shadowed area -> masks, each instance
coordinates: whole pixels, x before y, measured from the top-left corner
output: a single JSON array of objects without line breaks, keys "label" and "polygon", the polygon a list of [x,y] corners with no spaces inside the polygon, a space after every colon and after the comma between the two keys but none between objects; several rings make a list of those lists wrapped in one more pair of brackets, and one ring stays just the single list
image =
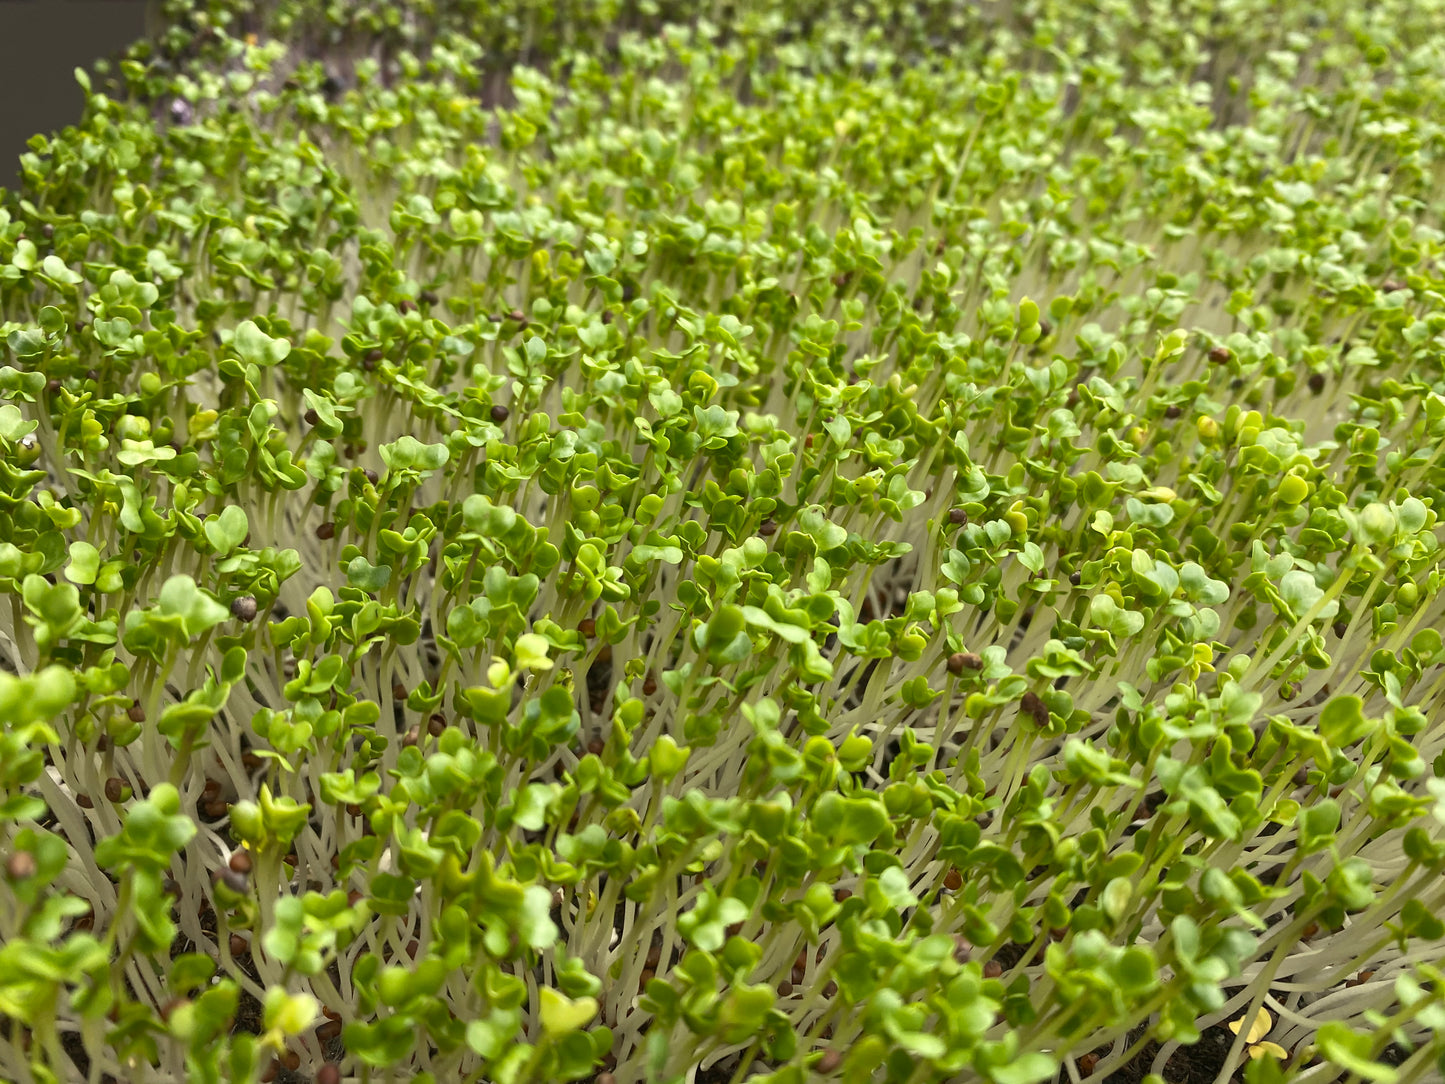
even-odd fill
[{"label": "shadowed area", "polygon": [[0,40],[6,44],[6,61],[0,65],[0,186],[13,187],[19,180],[17,159],[34,133],[55,131],[78,120],[84,101],[72,75],[75,68],[121,51],[144,33],[147,0],[0,0]]}]

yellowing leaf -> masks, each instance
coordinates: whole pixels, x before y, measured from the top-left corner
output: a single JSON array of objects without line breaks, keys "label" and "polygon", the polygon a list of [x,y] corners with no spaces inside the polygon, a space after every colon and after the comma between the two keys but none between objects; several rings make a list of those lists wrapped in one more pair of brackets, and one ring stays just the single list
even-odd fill
[{"label": "yellowing leaf", "polygon": [[268,992],[264,1012],[264,1019],[267,1027],[283,1036],[297,1036],[311,1026],[319,1012],[319,1002],[309,994],[290,994],[280,987],[273,987]]},{"label": "yellowing leaf", "polygon": [[494,657],[487,671],[487,678],[494,688],[500,688],[511,678],[511,668],[505,660]]},{"label": "yellowing leaf", "polygon": [[1276,1043],[1266,1041],[1253,1044],[1248,1049],[1249,1055],[1253,1060],[1266,1056],[1271,1056],[1281,1060],[1287,1059],[1288,1053],[1285,1049]]},{"label": "yellowing leaf", "polygon": [[[1257,1043],[1272,1030],[1273,1020],[1270,1014],[1261,1007],[1258,1011],[1249,1027],[1246,1041],[1251,1044]],[[1246,1022],[1247,1017],[1242,1017],[1238,1020],[1230,1022],[1228,1026],[1233,1033],[1238,1035]]]},{"label": "yellowing leaf", "polygon": [[520,668],[532,670],[550,670],[553,664],[548,655],[549,644],[542,636],[529,633],[518,637],[515,645],[514,656],[517,664]]},{"label": "yellowing leaf", "polygon": [[583,1028],[597,1015],[599,1005],[596,999],[588,995],[574,1000],[548,987],[544,986],[539,989],[540,1015],[543,1031],[550,1036],[556,1036]]}]

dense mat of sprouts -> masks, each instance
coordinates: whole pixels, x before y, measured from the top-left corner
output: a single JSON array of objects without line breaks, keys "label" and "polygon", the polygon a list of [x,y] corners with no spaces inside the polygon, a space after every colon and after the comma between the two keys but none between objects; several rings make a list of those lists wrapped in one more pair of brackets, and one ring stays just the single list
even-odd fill
[{"label": "dense mat of sprouts", "polygon": [[90,89],[83,123],[34,146],[0,216],[0,659],[0,1079],[22,1081],[952,1081],[1024,1084],[1166,1070],[1202,1032],[1232,1022],[1215,1075],[1252,1082],[1439,1078],[1445,890],[1445,612],[1438,514],[1445,478],[1445,302],[1439,258],[1445,14],[1438,3],[820,3],[738,0],[696,18],[689,5],[389,3],[169,3],[172,28]]}]

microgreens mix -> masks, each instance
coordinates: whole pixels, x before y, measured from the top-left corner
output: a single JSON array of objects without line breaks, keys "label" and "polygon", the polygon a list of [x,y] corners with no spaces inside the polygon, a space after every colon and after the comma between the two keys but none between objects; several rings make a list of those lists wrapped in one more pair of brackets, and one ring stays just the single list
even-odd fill
[{"label": "microgreens mix", "polygon": [[33,143],[0,214],[0,660],[0,1079],[15,1081],[847,1082],[1167,1080],[1205,1033],[1224,1035],[1215,1080],[1409,1083],[1445,1072],[1445,598],[1438,512],[1445,490],[1444,7],[1436,0],[1148,3],[735,0],[700,14],[684,3],[169,0],[163,33],[88,75],[83,121]]}]

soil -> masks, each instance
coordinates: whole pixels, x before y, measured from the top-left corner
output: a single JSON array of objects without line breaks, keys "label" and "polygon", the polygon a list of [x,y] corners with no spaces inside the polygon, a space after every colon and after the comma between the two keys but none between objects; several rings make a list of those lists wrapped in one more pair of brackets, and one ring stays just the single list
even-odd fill
[{"label": "soil", "polygon": [[[1236,1036],[1225,1025],[1216,1025],[1202,1031],[1199,1043],[1181,1047],[1166,1062],[1162,1075],[1169,1084],[1216,1084]],[[1139,1084],[1150,1071],[1162,1045],[1155,1041],[1149,1041],[1135,1058],[1103,1078],[1104,1084]],[[1095,1051],[1101,1058],[1111,1052],[1108,1046]],[[1229,1080],[1243,1081],[1242,1067]],[[1130,1036],[1133,1042],[1142,1030]]]}]

